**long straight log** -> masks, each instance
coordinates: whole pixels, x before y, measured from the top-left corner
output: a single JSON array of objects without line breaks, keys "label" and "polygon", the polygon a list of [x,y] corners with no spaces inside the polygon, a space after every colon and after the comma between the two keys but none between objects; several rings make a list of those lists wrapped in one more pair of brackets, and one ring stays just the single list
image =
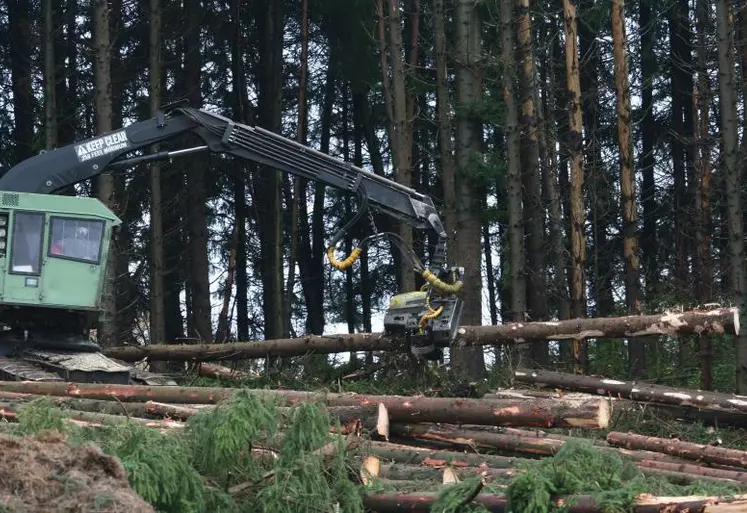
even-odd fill
[{"label": "long straight log", "polygon": [[531,461],[530,459],[480,454],[472,452],[463,453],[454,451],[443,451],[379,441],[369,441],[359,446],[359,453],[363,455],[373,455],[383,460],[387,460],[399,463],[441,467],[447,466],[460,467],[469,467],[482,466],[495,469],[506,469],[515,467],[517,464]]},{"label": "long straight log", "polygon": [[[521,400],[490,400],[457,398],[366,395],[335,393],[324,393],[284,390],[249,390],[249,392],[278,399],[281,405],[291,406],[303,402],[317,402],[332,406],[362,406],[384,404],[389,414],[390,421],[435,422],[534,427],[564,427],[602,429],[607,426],[611,415],[609,401],[598,397],[591,401],[569,402],[539,399],[533,401]],[[169,403],[215,404],[229,397],[240,389],[229,388],[96,384],[90,383],[36,382],[2,381],[0,385],[0,391],[28,393],[96,399],[116,398],[122,401],[155,401]]]},{"label": "long straight log", "polygon": [[[635,513],[735,513],[747,509],[747,497],[742,496],[732,497],[655,497],[646,495],[639,498],[631,510]],[[409,494],[389,493],[371,493],[364,496],[364,507],[379,513],[398,513],[403,511],[418,512],[428,512],[438,498],[438,493],[422,493]],[[573,497],[559,497],[554,499],[556,506],[566,505],[568,513],[598,513],[602,511],[592,496],[575,496]],[[506,497],[501,494],[479,493],[470,504],[481,505],[490,512],[503,513],[508,511]]]},{"label": "long straight log", "polygon": [[514,377],[517,382],[527,383],[601,395],[608,395],[631,400],[697,408],[715,411],[747,413],[747,396],[669,387],[659,385],[639,384],[616,380],[575,375],[549,371],[520,370],[515,372]]},{"label": "long straight log", "polygon": [[[667,335],[678,336],[696,333],[725,333],[736,335],[739,331],[738,312],[736,308],[719,308],[714,310],[605,318],[584,318],[545,322],[509,323],[498,325],[460,327],[454,345],[458,347],[524,343],[530,340],[561,340],[574,339],[640,337],[655,335]],[[211,361],[262,358],[277,356],[283,357],[356,351],[407,351],[406,346],[400,341],[381,333],[358,333],[321,336],[308,336],[295,338],[221,344],[170,344],[114,347],[104,349],[104,354],[112,358],[130,362],[146,359],[152,361]]]},{"label": "long straight log", "polygon": [[630,433],[611,432],[606,436],[609,444],[630,449],[641,449],[656,452],[689,460],[700,461],[734,467],[747,468],[747,451],[721,447],[712,446],[677,440],[660,438]]}]

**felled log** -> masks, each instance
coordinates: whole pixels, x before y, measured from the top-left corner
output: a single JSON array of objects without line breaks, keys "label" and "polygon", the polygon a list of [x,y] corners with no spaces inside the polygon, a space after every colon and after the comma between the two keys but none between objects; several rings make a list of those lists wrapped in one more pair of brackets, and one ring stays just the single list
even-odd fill
[{"label": "felled log", "polygon": [[689,460],[711,463],[734,467],[747,467],[747,451],[722,447],[699,444],[673,439],[666,439],[630,433],[611,432],[606,436],[609,444],[630,449],[641,449],[656,452]]},{"label": "felled log", "polygon": [[708,467],[687,463],[674,463],[666,461],[654,460],[647,459],[636,463],[641,468],[653,469],[690,474],[697,477],[710,478],[714,478],[742,483],[747,483],[747,473],[739,471],[734,471]]},{"label": "felled log", "polygon": [[623,381],[562,373],[550,371],[519,370],[515,372],[514,377],[517,382],[527,383],[601,395],[609,395],[630,400],[710,410],[715,412],[740,413],[747,413],[747,396],[719,393],[646,384],[637,384]]},{"label": "felled log", "polygon": [[[455,346],[476,346],[521,343],[532,340],[564,340],[594,338],[640,337],[654,335],[682,335],[696,333],[725,333],[736,335],[739,331],[738,312],[736,308],[719,308],[714,310],[605,318],[582,318],[558,321],[518,323],[481,326],[464,326],[459,328]],[[104,349],[104,355],[121,360],[131,362],[146,358],[151,361],[205,361],[234,360],[280,356],[285,357],[355,351],[406,351],[405,344],[382,333],[358,333],[321,336],[308,336],[295,338],[221,344],[171,344],[115,347]]]},{"label": "felled log", "polygon": [[[519,400],[488,400],[455,398],[344,394],[340,393],[322,393],[286,390],[249,390],[253,393],[274,397],[287,406],[310,401],[322,403],[328,406],[362,406],[383,404],[388,410],[390,421],[438,422],[512,426],[565,427],[598,429],[607,427],[611,415],[609,402],[602,398],[570,404],[562,401],[538,399],[533,401]],[[155,401],[169,403],[215,404],[229,397],[238,390],[233,388],[125,385],[83,383],[2,381],[0,385],[0,391],[16,392],[98,399],[116,398],[122,401]]]},{"label": "felled log", "polygon": [[[707,497],[701,496],[679,497],[657,497],[649,495],[640,495],[632,509],[633,513],[733,513],[747,509],[747,496],[725,497]],[[388,493],[375,493],[365,494],[363,499],[365,507],[378,513],[396,513],[404,511],[419,512],[428,512],[438,498],[438,493],[423,493],[408,494]],[[568,513],[598,513],[602,511],[592,496],[555,497],[554,501],[557,506],[566,505]],[[503,494],[479,493],[470,504],[480,505],[491,512],[505,513],[507,509],[507,501]]]},{"label": "felled log", "polygon": [[444,472],[448,469],[448,479],[482,476],[488,478],[509,478],[516,475],[517,470],[510,468],[491,468],[474,466],[455,469],[449,466],[433,466],[397,463],[391,464],[382,464],[378,458],[372,456],[365,459],[361,466],[361,476],[377,477],[397,481],[444,481]]},{"label": "felled log", "polygon": [[530,461],[529,459],[481,454],[470,452],[462,452],[438,450],[378,441],[369,441],[359,446],[359,455],[372,455],[384,460],[407,464],[417,464],[427,466],[433,466],[441,468],[448,466],[460,468],[467,467],[483,466],[487,468],[502,469],[512,468],[520,463]]}]

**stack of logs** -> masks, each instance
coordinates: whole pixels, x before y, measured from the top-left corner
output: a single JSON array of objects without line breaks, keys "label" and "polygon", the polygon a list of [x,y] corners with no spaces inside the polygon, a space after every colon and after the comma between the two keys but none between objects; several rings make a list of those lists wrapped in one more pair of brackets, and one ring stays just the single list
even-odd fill
[{"label": "stack of logs", "polygon": [[[514,380],[525,389],[500,390],[480,398],[457,398],[301,392],[290,390],[256,390],[256,394],[272,396],[285,408],[310,400],[325,404],[333,420],[341,425],[348,449],[360,462],[360,481],[366,485],[374,479],[400,486],[433,479],[435,487],[445,487],[466,477],[480,476],[483,483],[497,483],[522,471],[520,463],[553,455],[572,438],[568,433],[572,430],[610,430],[613,412],[646,406],[673,418],[747,426],[747,397],[678,389],[542,371],[516,371]],[[0,416],[13,423],[21,405],[41,395],[50,396],[70,422],[87,425],[134,422],[167,432],[184,427],[186,419],[212,408],[237,390],[232,388],[82,384],[46,382],[0,382]],[[664,476],[682,484],[702,480],[747,486],[747,451],[613,431],[593,442],[598,450],[626,455],[647,475]],[[747,495],[735,497],[667,497],[639,496],[635,512],[668,511],[747,511]],[[370,511],[428,511],[438,496],[438,492],[378,493],[373,491],[364,498]],[[476,491],[468,500],[491,511],[506,511],[505,495]],[[575,497],[570,511],[587,512],[600,511],[591,497]],[[566,435],[544,430],[564,427]],[[245,486],[234,486],[232,493],[241,493]],[[555,497],[556,502],[567,502],[569,497]]]}]

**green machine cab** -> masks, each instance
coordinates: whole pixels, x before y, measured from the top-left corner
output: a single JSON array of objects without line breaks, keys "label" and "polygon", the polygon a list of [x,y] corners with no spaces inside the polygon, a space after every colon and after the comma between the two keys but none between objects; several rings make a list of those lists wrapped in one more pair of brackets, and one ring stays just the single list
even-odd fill
[{"label": "green machine cab", "polygon": [[109,244],[114,227],[122,221],[95,198],[25,193],[3,192],[0,196],[0,325],[0,377],[48,381],[63,379],[88,381],[92,374],[103,374],[98,381],[128,383],[131,369],[98,354],[99,346],[90,340],[102,312],[102,297]]}]

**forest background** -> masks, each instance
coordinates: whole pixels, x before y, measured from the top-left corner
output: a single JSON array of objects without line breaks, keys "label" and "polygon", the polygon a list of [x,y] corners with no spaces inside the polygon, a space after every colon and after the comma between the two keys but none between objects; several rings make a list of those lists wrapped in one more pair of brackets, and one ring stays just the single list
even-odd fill
[{"label": "forest background", "polygon": [[[261,126],[429,194],[442,212],[449,235],[449,262],[466,267],[464,325],[648,313],[715,304],[739,306],[742,326],[747,326],[747,282],[744,241],[744,186],[747,108],[747,1],[551,0],[301,0],[231,1],[166,0],[0,0],[0,167],[5,170],[42,150],[62,146],[154,115],[160,106],[180,99],[248,124]],[[105,298],[106,319],[97,336],[102,344],[250,340],[379,329],[389,296],[419,285],[387,244],[373,247],[352,270],[342,273],[325,264],[326,242],[358,208],[353,199],[328,188],[246,162],[198,155],[104,175],[65,192],[98,197],[125,221],[115,239]],[[447,354],[452,367],[473,380],[519,363],[747,393],[747,335],[735,338],[709,336],[528,344],[519,350],[505,347],[459,349]],[[400,230],[422,255],[428,241],[385,218],[377,218],[378,230]],[[351,366],[373,361],[371,355],[352,355]],[[348,254],[355,241],[353,233],[337,250]],[[183,147],[192,141],[180,140],[168,145]]]}]

